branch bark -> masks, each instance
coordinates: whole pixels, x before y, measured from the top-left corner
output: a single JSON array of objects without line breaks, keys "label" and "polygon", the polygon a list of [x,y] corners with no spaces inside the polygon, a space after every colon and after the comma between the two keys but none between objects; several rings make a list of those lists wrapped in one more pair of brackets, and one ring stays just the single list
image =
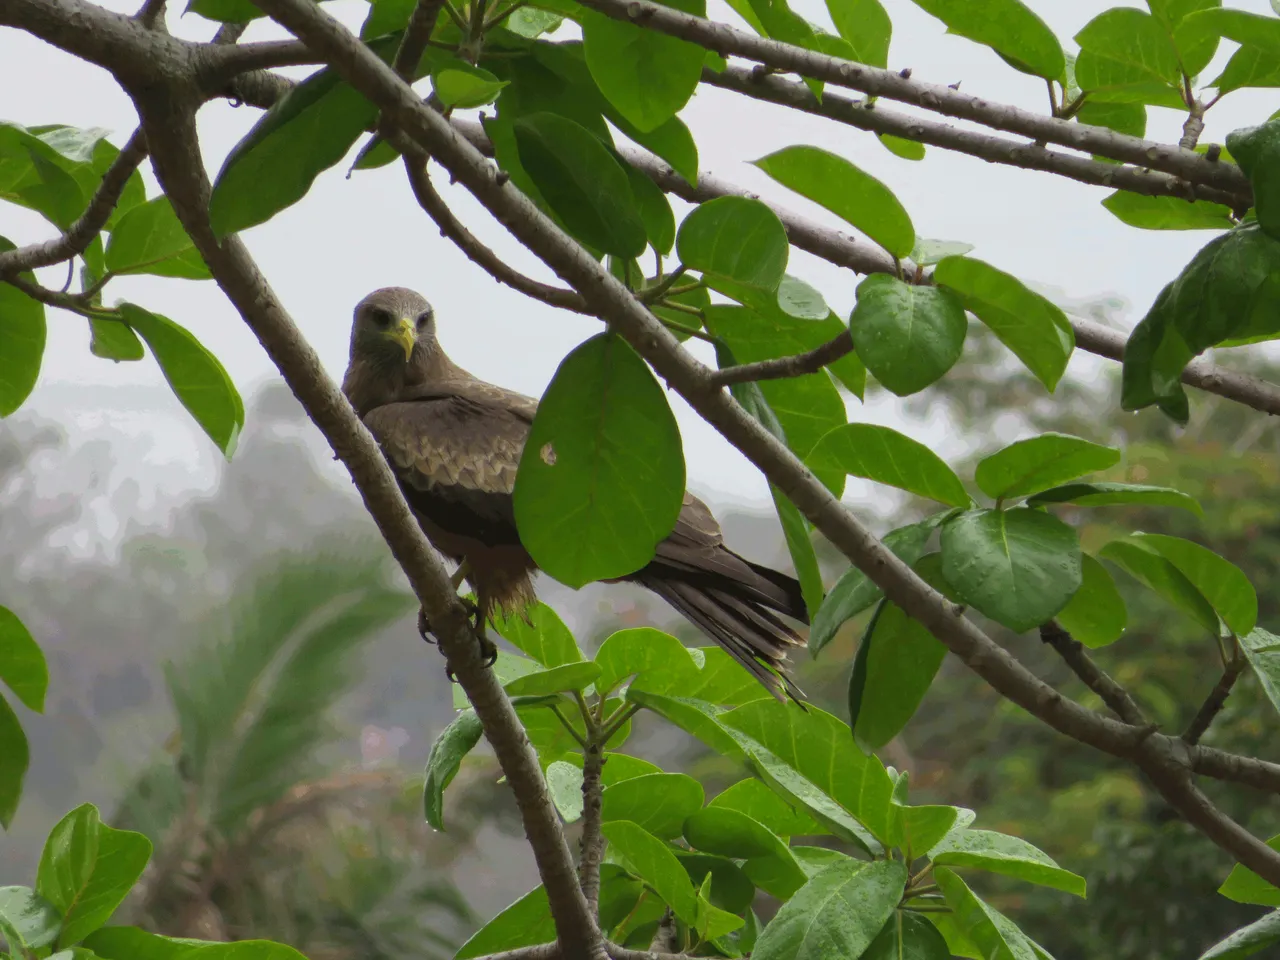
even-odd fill
[{"label": "branch bark", "polygon": [[1077,676],[1092,691],[1124,722],[1134,726],[1147,727],[1149,722],[1141,709],[1122,686],[1101,669],[1088,655],[1082,644],[1053,620],[1040,627],[1040,638],[1057,652]]},{"label": "branch bark", "polygon": [[824,344],[805,353],[768,360],[730,366],[712,372],[710,379],[714,385],[723,386],[746,382],[795,377],[817,372],[827,365],[853,351],[852,335],[846,330]]},{"label": "branch bark", "polygon": [[431,547],[402,496],[393,475],[379,449],[263,277],[242,242],[235,235],[218,243],[207,217],[209,184],[200,155],[194,121],[194,102],[177,101],[164,89],[139,102],[158,178],[188,232],[220,286],[263,345],[296,396],[350,472],[361,496],[427,613],[452,672],[468,696],[512,788],[547,893],[563,953],[572,960],[604,957],[602,940],[577,882],[573,861],[534,752],[520,722],[496,675],[483,664],[479,645],[441,559]]},{"label": "branch bark", "polygon": [[1009,132],[1020,134],[1038,142],[1053,143],[1134,165],[1163,171],[1200,185],[1251,198],[1252,190],[1248,179],[1235,164],[1213,163],[1191,150],[1121,134],[1107,128],[1071,122],[996,103],[944,86],[911,80],[893,71],[868,66],[746,33],[731,26],[645,0],[582,0],[583,5],[607,16],[676,37],[726,56],[734,55],[783,72],[790,72]]},{"label": "branch bark", "polygon": [[1201,706],[1181,738],[1185,742],[1192,745],[1198,744],[1224,706],[1238,678],[1248,663],[1238,649],[1225,668],[1222,675]]},{"label": "branch bark", "polygon": [[782,105],[862,129],[968,154],[994,163],[1049,172],[1084,183],[1118,189],[1149,196],[1171,196],[1189,200],[1208,200],[1236,208],[1251,201],[1248,195],[1195,184],[1168,174],[1130,166],[1120,166],[957,127],[884,109],[879,103],[853,100],[826,90],[820,101],[805,84],[732,64],[720,73],[706,67],[702,77],[703,83],[759,100]]},{"label": "branch bark", "polygon": [[432,155],[522,242],[583,296],[597,314],[626,339],[683,398],[765,474],[838,549],[898,604],[1000,693],[1061,733],[1137,764],[1184,815],[1241,862],[1269,881],[1280,885],[1280,855],[1208,805],[1191,784],[1185,754],[1177,754],[1174,741],[1095,714],[1049,687],[963,616],[963,610],[936,592],[867,530],[789,451],[711,380],[711,371],[682,349],[678,341],[607,271],[542,213],[438,113],[428,108],[398,76],[331,17],[305,0],[257,0],[270,15],[316,50],[382,111],[383,120],[396,124]]},{"label": "branch bark", "polygon": [[581,888],[593,913],[598,911],[600,884],[600,871],[604,850],[604,842],[602,832],[602,773],[604,762],[604,738],[593,736],[584,753],[584,763],[582,793],[584,801],[580,847],[579,878]]}]

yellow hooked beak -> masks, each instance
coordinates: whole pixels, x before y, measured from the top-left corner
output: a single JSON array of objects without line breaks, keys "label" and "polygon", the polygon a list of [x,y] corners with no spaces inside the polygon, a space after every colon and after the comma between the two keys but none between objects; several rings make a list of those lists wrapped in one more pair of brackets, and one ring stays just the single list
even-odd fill
[{"label": "yellow hooked beak", "polygon": [[394,329],[387,331],[386,335],[397,343],[402,346],[405,352],[406,362],[410,359],[416,342],[416,326],[414,320],[407,318],[402,318]]}]

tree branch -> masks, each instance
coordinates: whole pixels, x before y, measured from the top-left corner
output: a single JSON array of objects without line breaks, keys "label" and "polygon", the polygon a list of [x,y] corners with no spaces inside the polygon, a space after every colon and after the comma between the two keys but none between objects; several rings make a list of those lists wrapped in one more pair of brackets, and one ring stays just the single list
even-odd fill
[{"label": "tree branch", "polygon": [[615,277],[563,232],[434,110],[429,109],[396,74],[335,20],[306,0],[258,0],[261,7],[329,61],[339,73],[378,107],[384,119],[409,134],[476,197],[518,239],[583,296],[597,314],[630,343],[687,402],[766,475],[837,548],[883,590],[886,596],[918,621],[1001,694],[1063,734],[1139,765],[1182,813],[1240,861],[1270,882],[1280,884],[1280,854],[1198,801],[1204,799],[1190,784],[1185,755],[1176,754],[1173,740],[1098,715],[1047,686],[963,615],[963,610],[930,587],[856,519],[785,446],[742,409],[725,390],[711,383],[711,371],[682,349],[681,345]]},{"label": "tree branch", "polygon": [[1188,763],[1191,770],[1196,774],[1224,781],[1241,783],[1269,793],[1280,795],[1280,764],[1230,753],[1216,748],[1194,745],[1188,751]]},{"label": "tree branch", "polygon": [[277,365],[285,380],[349,471],[365,503],[427,613],[452,672],[468,696],[512,788],[545,889],[565,956],[574,960],[603,957],[602,940],[577,882],[573,861],[534,752],[520,722],[496,675],[483,664],[480,648],[441,559],[431,547],[400,492],[390,468],[379,449],[270,288],[239,238],[232,235],[218,244],[206,215],[210,185],[201,160],[194,121],[194,104],[173,99],[162,89],[138,101],[159,179],[187,231],[221,287]]},{"label": "tree branch", "polygon": [[604,842],[601,827],[602,805],[602,771],[604,763],[604,737],[593,736],[584,752],[584,762],[582,792],[584,802],[580,846],[579,877],[581,887],[593,915],[598,909],[600,882],[600,869],[603,858]]},{"label": "tree branch", "polygon": [[102,231],[116,206],[129,179],[147,155],[146,139],[139,127],[134,133],[107,170],[85,210],[75,222],[58,238],[0,253],[0,280],[22,272],[54,264],[81,255],[95,237]]},{"label": "tree branch", "polygon": [[393,63],[393,68],[398,75],[407,82],[412,82],[413,76],[426,49],[443,4],[444,0],[418,0],[407,26]]},{"label": "tree branch", "polygon": [[813,373],[853,351],[852,335],[846,330],[824,344],[805,353],[768,360],[725,367],[713,372],[710,378],[713,385],[722,386],[745,382],[795,377]]},{"label": "tree branch", "polygon": [[16,288],[31,298],[43,304],[72,312],[85,317],[108,318],[113,311],[90,304],[82,295],[70,294],[52,290],[14,274],[0,281]]},{"label": "tree branch", "polygon": [[1141,709],[1122,686],[1096,665],[1083,646],[1055,621],[1050,621],[1039,628],[1041,640],[1053,648],[1087,687],[1099,696],[1108,707],[1124,722],[1137,727],[1149,727],[1149,722]]},{"label": "tree branch", "polygon": [[702,82],[759,100],[778,104],[863,129],[967,154],[995,163],[1050,172],[1084,183],[1124,190],[1148,196],[1171,196],[1189,200],[1209,200],[1235,208],[1251,203],[1249,195],[1196,185],[1171,175],[1130,166],[1119,166],[957,127],[887,110],[873,101],[857,101],[826,91],[820,101],[806,85],[755,69],[731,65],[721,72],[703,69]]},{"label": "tree branch", "polygon": [[559,960],[562,954],[558,943],[552,942],[533,946],[518,948],[476,958],[476,960]]},{"label": "tree branch", "polygon": [[1181,738],[1187,744],[1196,745],[1207,731],[1213,721],[1222,710],[1238,678],[1248,663],[1237,648],[1234,655],[1228,662],[1221,677],[1204,701]]},{"label": "tree branch", "polygon": [[253,71],[289,66],[312,65],[322,62],[305,45],[294,40],[264,41],[250,44],[216,43],[206,47],[204,54],[209,60],[209,83],[215,88],[239,75]]},{"label": "tree branch", "polygon": [[683,39],[723,55],[735,55],[777,70],[827,82],[1028,137],[1037,142],[1053,143],[1116,160],[1173,174],[1191,182],[1246,197],[1253,196],[1248,179],[1235,164],[1213,163],[1193,151],[1121,134],[1107,128],[1076,123],[993,102],[944,86],[913,81],[895,72],[845,60],[746,33],[731,26],[645,0],[582,0],[584,6],[610,17]]},{"label": "tree branch", "polygon": [[606,950],[610,960],[688,960],[687,955],[661,952],[653,950],[638,950],[629,948],[610,942],[606,942]]}]

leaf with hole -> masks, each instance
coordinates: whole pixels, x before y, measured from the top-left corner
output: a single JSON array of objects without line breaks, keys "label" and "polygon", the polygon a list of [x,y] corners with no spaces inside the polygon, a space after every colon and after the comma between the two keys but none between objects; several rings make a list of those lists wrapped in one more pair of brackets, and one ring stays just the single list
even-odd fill
[{"label": "leaf with hole", "polygon": [[890,485],[914,494],[952,506],[967,507],[973,503],[960,480],[945,462],[926,446],[888,427],[864,423],[844,424],[823,436],[804,461],[815,472],[828,469]]},{"label": "leaf with hole", "polygon": [[1047,433],[1013,443],[981,460],[975,471],[975,482],[984,493],[995,499],[1011,499],[1036,493],[1085,474],[1107,469],[1119,462],[1120,451],[1065,434]]},{"label": "leaf with hole", "polygon": [[653,558],[656,545],[672,531],[684,500],[685,470],[679,431],[663,390],[645,364],[622,338],[606,333],[587,340],[562,361],[539,406],[523,451],[514,491],[514,512],[522,543],[542,570],[574,589],[592,581],[624,576],[643,567]]},{"label": "leaf with hole", "polygon": [[866,278],[857,287],[857,303],[851,315],[849,326],[855,348],[866,367],[886,389],[898,396],[907,396],[921,391],[941,378],[959,359],[967,332],[967,319],[960,299],[947,288],[909,285],[889,275],[877,274]]},{"label": "leaf with hole", "polygon": [[895,257],[902,258],[909,255],[915,243],[915,233],[909,216],[894,194],[881,182],[842,157],[813,146],[792,146],[754,161],[755,165],[780,184],[829,210],[865,234]]},{"label": "leaf with hole", "polygon": [[976,315],[1027,367],[1050,391],[1054,390],[1065,369],[1074,347],[1074,331],[1062,310],[1012,276],[982,261],[966,257],[948,257],[939,263],[934,274],[935,282],[954,292],[968,310]]},{"label": "leaf with hole", "polygon": [[992,619],[1020,633],[1047,622],[1065,607],[1082,582],[1080,546],[1075,531],[1057,518],[1035,510],[1021,508],[1009,510],[977,510],[958,515],[943,525],[941,537],[942,573],[961,599]]}]

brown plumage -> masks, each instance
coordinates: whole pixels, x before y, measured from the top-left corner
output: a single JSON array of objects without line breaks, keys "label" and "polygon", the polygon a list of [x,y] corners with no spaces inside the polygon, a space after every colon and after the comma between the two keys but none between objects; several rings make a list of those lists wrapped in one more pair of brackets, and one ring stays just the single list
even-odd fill
[{"label": "brown plumage", "polygon": [[[342,389],[384,451],[415,514],[432,543],[445,555],[465,565],[465,577],[475,590],[482,624],[493,612],[519,613],[536,599],[532,580],[537,567],[521,544],[515,523],[512,495],[521,453],[537,408],[537,401],[482,381],[454,364],[438,345],[433,310],[422,296],[405,288],[383,288],[367,296],[355,309],[349,363]],[[638,572],[611,582],[634,581],[659,595],[754,674],[774,695],[798,693],[784,671],[787,650],[804,642],[777,614],[808,622],[799,584],[793,578],[746,560],[724,546],[719,525],[705,504],[687,493],[674,531],[657,546],[655,558]]]}]

